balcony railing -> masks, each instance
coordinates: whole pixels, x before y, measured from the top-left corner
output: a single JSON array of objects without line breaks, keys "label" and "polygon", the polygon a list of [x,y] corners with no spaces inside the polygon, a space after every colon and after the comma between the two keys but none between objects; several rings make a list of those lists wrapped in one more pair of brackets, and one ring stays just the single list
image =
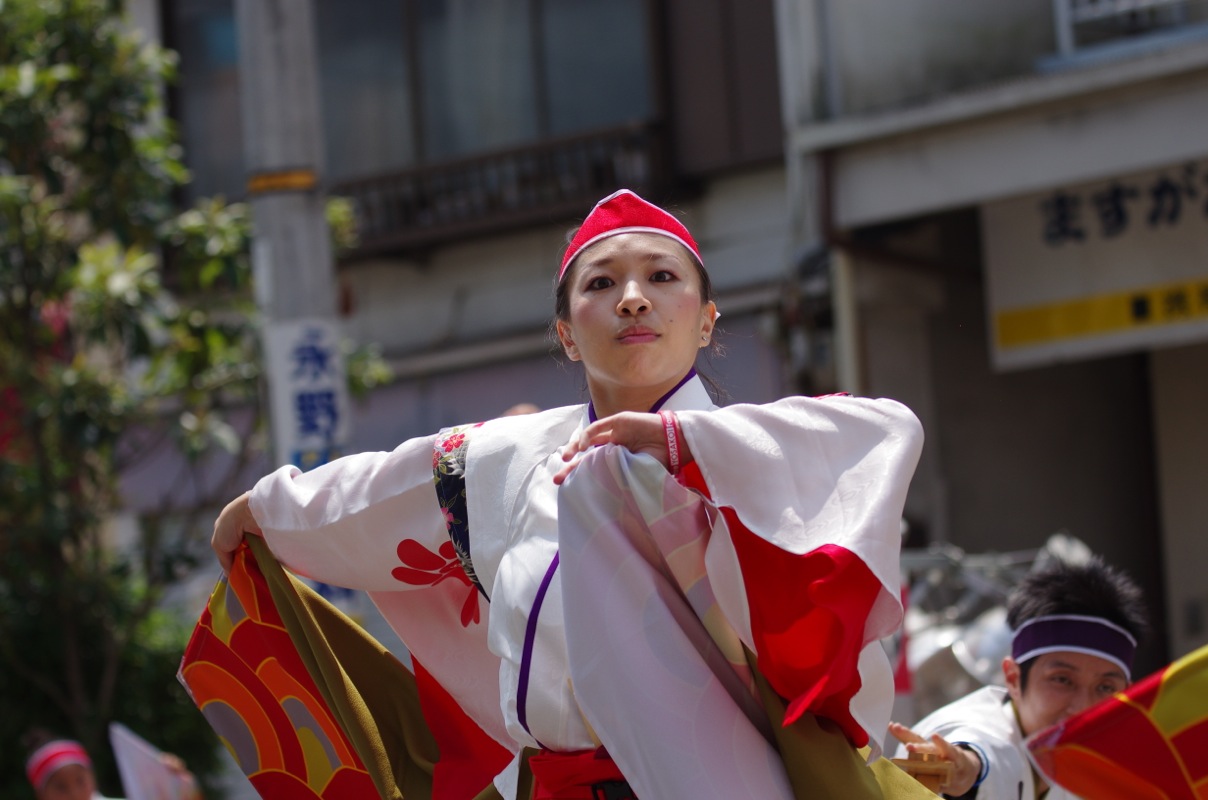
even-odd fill
[{"label": "balcony railing", "polygon": [[1053,11],[1059,58],[1069,59],[1087,50],[1133,43],[1140,39],[1153,39],[1156,35],[1183,36],[1193,32],[1198,33],[1204,26],[1208,4],[1201,0],[1052,0]]},{"label": "balcony railing", "polygon": [[420,251],[445,242],[522,226],[571,220],[585,216],[594,202],[615,189],[624,187],[655,195],[669,183],[663,135],[657,124],[645,123],[542,142],[527,147],[345,182],[331,187],[330,193],[352,199],[358,213],[359,245],[349,258]]}]

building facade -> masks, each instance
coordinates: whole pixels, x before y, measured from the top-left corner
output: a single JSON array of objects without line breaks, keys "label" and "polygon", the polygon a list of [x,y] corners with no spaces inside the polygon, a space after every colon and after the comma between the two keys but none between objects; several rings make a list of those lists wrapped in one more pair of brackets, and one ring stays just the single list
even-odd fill
[{"label": "building facade", "polygon": [[[929,437],[907,507],[912,546],[945,541],[972,552],[1033,548],[1063,529],[1138,577],[1150,598],[1158,634],[1142,653],[1146,669],[1208,641],[1208,595],[1195,576],[1208,567],[1204,538],[1207,424],[1198,413],[1208,393],[1208,43],[1208,1],[1053,0],[977,3],[943,0],[502,0],[488,3],[453,0],[314,0],[325,156],[319,175],[327,191],[352,198],[363,222],[360,248],[336,267],[343,324],[350,338],[382,345],[397,379],[356,406],[352,449],[381,449],[436,428],[491,417],[522,401],[548,407],[583,400],[582,377],[550,352],[553,275],[568,231],[603,195],[625,185],[679,212],[697,236],[719,292],[727,357],[707,366],[735,402],[842,390],[899,398],[919,413]],[[144,0],[145,16],[181,54],[181,79],[170,96],[195,179],[182,201],[210,195],[245,196],[234,0]]]},{"label": "building facade", "polygon": [[[568,231],[604,195],[626,186],[683,214],[699,240],[720,292],[731,357],[717,364],[716,376],[736,399],[767,399],[791,390],[779,368],[784,277],[789,261],[784,203],[783,144],[772,2],[666,0],[509,0],[491,3],[367,0],[353,4],[319,0],[313,4],[325,148],[321,179],[329,192],[353,199],[361,225],[360,245],[337,268],[347,335],[382,345],[399,379],[357,412],[355,447],[380,447],[442,425],[488,417],[522,401],[545,407],[579,401],[581,381],[549,355],[553,276]],[[232,0],[185,0],[162,4],[164,40],[182,54],[173,104],[195,180],[183,200],[217,194],[242,198],[247,178],[240,161],[237,44]]]},{"label": "building facade", "polygon": [[1208,421],[1197,410],[1208,396],[1208,140],[1208,3],[1041,0],[1001,3],[913,0],[889,4],[858,0],[779,0],[777,6],[788,139],[787,162],[793,241],[819,244],[829,256],[844,388],[902,398],[923,418],[928,440],[907,513],[930,541],[949,541],[971,552],[1038,547],[1053,531],[1066,530],[1142,581],[1159,635],[1142,654],[1146,669],[1208,642],[1208,595],[1197,577],[1208,565],[1205,539]]}]

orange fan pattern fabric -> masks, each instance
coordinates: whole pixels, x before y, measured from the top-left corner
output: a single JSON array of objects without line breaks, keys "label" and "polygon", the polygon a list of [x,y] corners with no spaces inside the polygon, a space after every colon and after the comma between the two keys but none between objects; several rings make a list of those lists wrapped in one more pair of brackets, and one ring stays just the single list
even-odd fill
[{"label": "orange fan pattern fabric", "polygon": [[1027,744],[1034,763],[1050,780],[1082,797],[1111,800],[1208,800],[1208,645],[1136,683],[1123,692],[1028,738]]},{"label": "orange fan pattern fabric", "polygon": [[185,651],[178,676],[192,698],[262,798],[334,800],[379,795],[371,777],[332,714],[294,646],[275,607],[267,583],[248,548],[239,548],[229,575],[218,582]]}]

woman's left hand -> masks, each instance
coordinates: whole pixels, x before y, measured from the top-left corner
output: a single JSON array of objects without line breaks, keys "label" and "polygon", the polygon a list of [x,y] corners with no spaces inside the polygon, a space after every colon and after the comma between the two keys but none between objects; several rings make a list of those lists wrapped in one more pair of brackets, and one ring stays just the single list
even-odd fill
[{"label": "woman's left hand", "polygon": [[[652,456],[665,467],[669,467],[669,458],[663,422],[658,414],[625,411],[618,413],[590,424],[571,439],[562,451],[563,462],[567,462],[554,477],[554,483],[561,485],[588,449],[602,444],[616,444],[636,453],[644,453]],[[692,459],[682,438],[679,442],[681,464],[685,464]]]}]

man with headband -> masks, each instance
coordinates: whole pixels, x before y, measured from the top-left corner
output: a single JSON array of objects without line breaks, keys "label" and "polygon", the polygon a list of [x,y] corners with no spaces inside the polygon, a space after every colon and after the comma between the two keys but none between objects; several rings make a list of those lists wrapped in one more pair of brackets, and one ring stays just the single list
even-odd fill
[{"label": "man with headband", "polygon": [[1123,690],[1130,683],[1132,663],[1138,638],[1148,630],[1140,590],[1129,577],[1097,558],[1080,565],[1060,563],[1028,575],[1009,597],[1007,621],[1014,633],[1011,655],[1002,661],[1006,687],[987,686],[930,714],[911,729],[891,722],[890,733],[900,740],[899,757],[911,752],[935,753],[954,763],[954,774],[944,790],[945,796],[983,800],[1077,800],[1059,786],[1050,786],[1032,769],[1023,741],[1029,736]]},{"label": "man with headband", "polygon": [[[121,800],[103,796],[99,791],[91,757],[85,748],[79,741],[54,737],[44,729],[35,728],[22,737],[22,743],[29,751],[25,766],[27,779],[34,790],[37,800]],[[157,757],[162,769],[171,774],[176,793],[171,796],[185,800],[201,800],[201,794],[195,778],[178,756],[170,753],[159,753]],[[146,774],[145,765],[123,765],[119,758],[119,768],[124,782],[133,777],[136,783],[142,787],[142,793],[135,796],[145,796],[151,785],[161,792],[167,787],[162,777]],[[128,776],[127,769],[143,769]],[[127,783],[126,788],[133,794],[135,789]],[[145,779],[151,782],[145,785],[138,782]]]},{"label": "man with headband", "polygon": [[[926,791],[877,755],[892,701],[891,671],[879,641],[901,622],[898,563],[901,509],[922,445],[922,429],[911,411],[892,399],[790,396],[766,403],[716,404],[696,370],[697,355],[714,343],[717,310],[701,247],[679,218],[626,189],[600,199],[572,237],[555,274],[553,331],[567,359],[581,365],[588,394],[580,404],[453,427],[406,441],[390,452],[353,454],[305,472],[286,464],[228,505],[215,524],[212,544],[223,568],[231,568],[247,533],[259,537],[287,568],[330,584],[366,590],[432,681],[496,753],[436,765],[435,784],[491,762],[478,787],[491,781],[502,798],[527,798],[523,769],[530,771],[538,799],[575,800],[598,797],[688,800],[795,797],[899,798]],[[789,745],[809,735],[811,765],[790,764],[772,740],[779,734]],[[828,794],[823,781],[843,784]]]}]

